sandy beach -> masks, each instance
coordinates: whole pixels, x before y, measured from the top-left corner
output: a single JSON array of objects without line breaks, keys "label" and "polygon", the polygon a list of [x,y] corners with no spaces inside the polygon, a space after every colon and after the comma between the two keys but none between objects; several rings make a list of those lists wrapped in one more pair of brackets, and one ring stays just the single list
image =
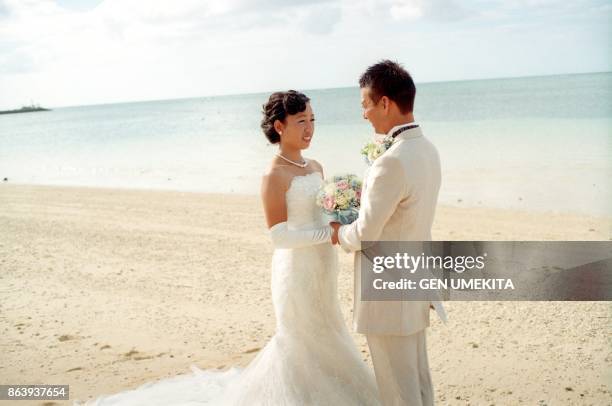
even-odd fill
[{"label": "sandy beach", "polygon": [[[0,188],[0,384],[70,384],[71,402],[20,401],[20,405],[60,405],[132,388],[146,382],[188,372],[191,364],[203,369],[246,365],[274,333],[274,315],[270,295],[269,266],[272,252],[258,196],[222,195],[157,191],[14,185],[3,183]],[[428,349],[437,402],[442,405],[612,405],[612,304],[603,302],[451,302],[446,305],[450,322],[445,326],[434,316],[428,334]],[[438,207],[432,236],[436,240],[610,240],[612,219],[559,213],[540,213],[487,208]],[[346,322],[351,320],[352,294],[352,258],[339,250],[340,270],[339,293]],[[366,362],[370,361],[364,337],[353,334]]]}]

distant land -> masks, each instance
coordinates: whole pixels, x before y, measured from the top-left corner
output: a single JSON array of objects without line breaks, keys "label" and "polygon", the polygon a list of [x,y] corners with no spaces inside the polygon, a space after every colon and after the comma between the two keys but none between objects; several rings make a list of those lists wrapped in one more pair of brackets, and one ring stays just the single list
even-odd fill
[{"label": "distant land", "polygon": [[50,111],[50,109],[43,108],[38,105],[32,105],[28,106],[24,106],[19,109],[9,110],[0,111],[0,114],[7,114],[24,113],[33,112],[46,111]]}]

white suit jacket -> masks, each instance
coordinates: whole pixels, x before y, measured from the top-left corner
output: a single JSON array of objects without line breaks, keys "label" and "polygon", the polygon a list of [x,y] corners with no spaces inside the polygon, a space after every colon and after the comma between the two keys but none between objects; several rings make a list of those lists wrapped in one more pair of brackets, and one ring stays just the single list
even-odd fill
[{"label": "white suit jacket", "polygon": [[[440,302],[418,301],[361,301],[361,256],[358,252],[361,248],[361,241],[431,241],[431,231],[441,180],[440,160],[436,148],[423,135],[421,129],[417,127],[403,132],[397,136],[391,147],[373,162],[364,180],[359,217],[354,223],[340,227],[338,236],[341,247],[348,252],[355,252],[354,272],[355,276],[355,294],[353,321],[355,330],[361,334],[406,335],[413,334],[429,326],[430,302],[433,304],[441,318],[445,320],[444,310]],[[401,127],[397,125],[390,133]]]}]

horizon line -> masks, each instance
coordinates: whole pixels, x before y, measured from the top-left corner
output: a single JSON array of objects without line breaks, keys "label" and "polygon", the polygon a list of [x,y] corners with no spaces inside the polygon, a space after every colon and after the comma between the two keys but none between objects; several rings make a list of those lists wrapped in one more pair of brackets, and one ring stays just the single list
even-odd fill
[{"label": "horizon line", "polygon": [[[43,107],[51,109],[66,108],[103,106],[119,104],[144,103],[151,103],[167,101],[172,101],[209,98],[217,98],[241,96],[250,96],[270,93],[274,91],[266,90],[268,91],[261,91],[242,93],[228,93],[196,96],[180,97],[175,97],[163,99],[132,100],[73,105],[43,106]],[[515,76],[489,77],[472,79],[437,80],[422,82],[415,82],[417,85],[422,84],[437,84],[448,83],[503,80],[521,79],[558,76],[598,74],[612,73],[612,71],[594,71],[592,72],[582,72],[560,73]],[[322,88],[316,88],[302,89],[303,92],[329,90],[356,88],[358,86],[342,86]]]}]

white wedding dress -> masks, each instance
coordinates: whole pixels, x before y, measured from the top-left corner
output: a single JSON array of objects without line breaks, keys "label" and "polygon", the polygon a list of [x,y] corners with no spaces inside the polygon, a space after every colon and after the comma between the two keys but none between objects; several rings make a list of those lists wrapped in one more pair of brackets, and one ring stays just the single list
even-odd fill
[{"label": "white wedding dress", "polygon": [[[267,405],[271,406],[294,405],[319,405],[350,406],[379,404],[374,375],[361,358],[343,320],[337,296],[337,277],[338,271],[336,251],[329,242],[300,248],[274,250],[272,262],[272,295],[276,318],[276,333],[246,369],[233,368],[227,371],[203,371],[192,365],[192,373],[146,384],[136,389],[97,399],[89,404],[98,405],[165,405],[191,405]],[[286,194],[288,225],[290,229],[311,229],[324,226],[327,220],[315,203],[315,197],[322,183],[320,175],[316,172],[308,175],[294,177]]]}]

